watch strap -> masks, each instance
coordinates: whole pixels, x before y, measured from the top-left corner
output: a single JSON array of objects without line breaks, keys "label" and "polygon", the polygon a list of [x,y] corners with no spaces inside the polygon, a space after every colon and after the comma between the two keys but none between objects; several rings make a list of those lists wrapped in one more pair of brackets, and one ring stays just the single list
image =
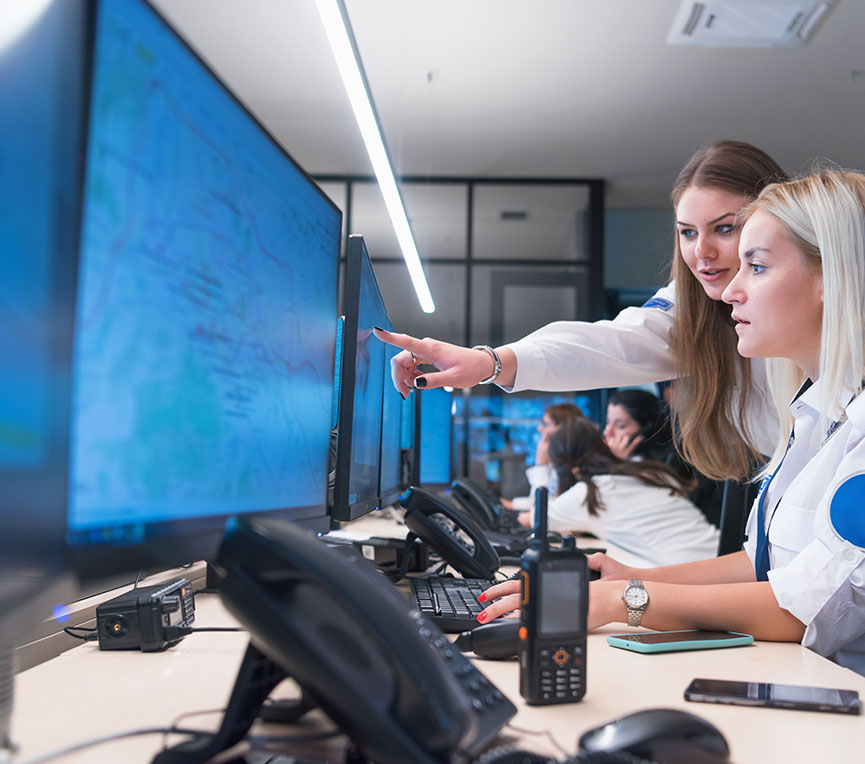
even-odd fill
[{"label": "watch strap", "polygon": [[[640,627],[642,617],[648,605],[648,599],[642,606],[636,607],[632,607],[629,603],[624,594],[622,596],[626,606],[628,618],[627,622],[629,627]],[[642,581],[638,579],[629,579],[625,592],[632,587],[638,587],[646,591]]]}]

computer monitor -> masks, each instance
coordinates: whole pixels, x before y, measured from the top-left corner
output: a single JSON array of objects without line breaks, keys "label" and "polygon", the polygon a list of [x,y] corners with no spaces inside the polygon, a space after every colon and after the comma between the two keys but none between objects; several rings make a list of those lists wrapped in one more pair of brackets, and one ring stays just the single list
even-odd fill
[{"label": "computer monitor", "polygon": [[420,418],[420,432],[415,434],[419,463],[419,480],[422,485],[449,485],[453,477],[453,469],[452,444],[453,440],[452,417],[452,393],[442,388],[436,388],[414,393],[419,396]]},{"label": "computer monitor", "polygon": [[350,521],[382,505],[379,490],[379,462],[381,454],[382,411],[385,345],[373,335],[373,326],[384,327],[389,321],[362,235],[353,235],[348,238],[343,300],[345,322],[343,335],[342,376],[340,383],[340,398],[333,519],[339,521]]},{"label": "computer monitor", "polygon": [[404,485],[420,485],[418,449],[416,435],[419,431],[419,424],[420,408],[418,402],[420,397],[412,392],[401,402],[400,421],[400,441],[402,480]]},{"label": "computer monitor", "polygon": [[114,0],[92,4],[83,93],[87,104],[86,169],[80,206],[81,226],[72,395],[72,430],[69,496],[69,540],[83,575],[175,564],[210,557],[217,549],[227,518],[235,514],[271,512],[318,531],[329,528],[326,503],[341,213],[243,105],[153,8],[142,0]]},{"label": "computer monitor", "polygon": [[[386,344],[385,349],[383,384],[383,406],[380,467],[380,498],[383,507],[392,504],[400,494],[405,484],[402,472],[402,422],[403,400],[394,387],[390,372],[392,358],[400,352],[399,348]],[[393,330],[389,323],[384,328]]]},{"label": "computer monitor", "polygon": [[[66,573],[65,546],[70,404],[70,374],[78,218],[74,208],[82,172],[80,91],[76,86],[82,75],[81,43],[85,31],[82,5],[60,2],[48,7],[28,25],[15,31],[8,23],[21,13],[0,13],[0,166],[0,393],[0,659],[0,697],[11,685],[11,650],[39,621],[49,618],[56,607],[72,593]],[[8,705],[0,698],[0,749],[6,739]]]}]

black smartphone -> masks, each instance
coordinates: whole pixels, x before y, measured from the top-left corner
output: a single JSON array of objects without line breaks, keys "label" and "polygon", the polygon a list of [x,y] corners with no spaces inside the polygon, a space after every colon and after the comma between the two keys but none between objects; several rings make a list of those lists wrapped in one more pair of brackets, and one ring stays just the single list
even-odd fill
[{"label": "black smartphone", "polygon": [[817,711],[848,714],[857,714],[861,712],[858,692],[851,690],[794,685],[698,678],[693,680],[685,691],[684,696],[686,700],[691,701]]}]

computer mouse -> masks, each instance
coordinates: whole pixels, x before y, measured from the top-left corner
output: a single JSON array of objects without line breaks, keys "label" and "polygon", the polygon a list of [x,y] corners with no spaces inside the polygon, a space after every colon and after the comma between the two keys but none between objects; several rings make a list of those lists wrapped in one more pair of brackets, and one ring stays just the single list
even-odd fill
[{"label": "computer mouse", "polygon": [[729,748],[723,734],[711,723],[692,713],[675,709],[657,708],[631,713],[584,733],[579,740],[580,753],[624,751],[637,757],[663,764],[726,764],[729,760]]}]

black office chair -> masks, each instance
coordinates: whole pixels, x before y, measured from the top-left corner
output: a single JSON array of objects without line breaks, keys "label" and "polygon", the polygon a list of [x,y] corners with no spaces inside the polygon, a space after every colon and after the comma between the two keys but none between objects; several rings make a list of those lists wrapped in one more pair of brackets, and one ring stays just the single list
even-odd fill
[{"label": "black office chair", "polygon": [[720,533],[718,549],[718,556],[734,553],[742,549],[745,536],[745,527],[750,509],[757,495],[760,484],[751,482],[739,483],[729,480],[724,483],[723,490],[720,523]]}]

